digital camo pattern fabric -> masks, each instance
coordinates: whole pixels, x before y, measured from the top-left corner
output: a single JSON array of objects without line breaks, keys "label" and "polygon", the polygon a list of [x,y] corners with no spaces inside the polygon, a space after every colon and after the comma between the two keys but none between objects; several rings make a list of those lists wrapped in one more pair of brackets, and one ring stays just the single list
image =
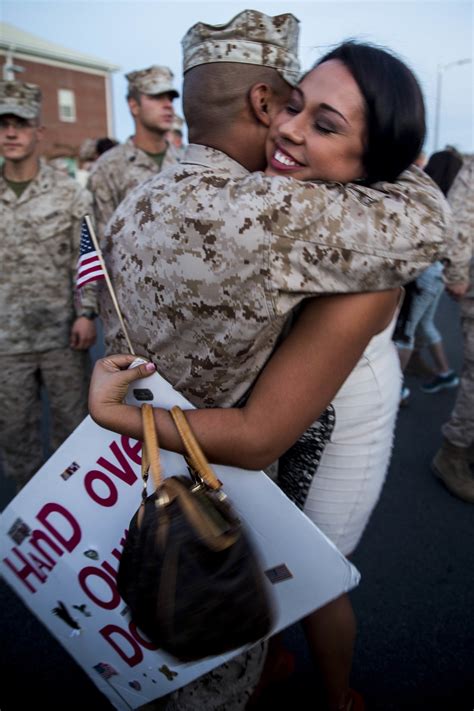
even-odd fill
[{"label": "digital camo pattern fabric", "polygon": [[0,115],[12,114],[28,120],[36,118],[40,114],[41,98],[41,92],[40,87],[35,84],[25,82],[13,81],[0,81]]},{"label": "digital camo pattern fabric", "polygon": [[256,10],[244,10],[226,24],[212,25],[200,22],[191,27],[182,39],[183,61],[183,72],[202,64],[221,62],[228,62],[259,65],[274,68],[291,86],[296,86],[301,76],[301,72],[298,56],[299,22],[295,16],[289,13],[271,17]]},{"label": "digital camo pattern fabric", "polygon": [[61,348],[42,352],[17,355],[0,355],[0,366],[2,374],[0,393],[2,404],[0,411],[0,447],[6,476],[14,478],[19,488],[25,485],[44,462],[43,444],[41,433],[41,404],[39,396],[39,372],[42,384],[47,388],[50,413],[51,446],[54,451],[81,422],[87,414],[87,401],[90,364],[87,352]]},{"label": "digital camo pattern fabric", "polygon": [[267,646],[265,642],[260,642],[251,649],[239,655],[230,661],[209,672],[170,695],[170,700],[164,708],[168,711],[244,711],[251,695],[257,684],[263,668]]},{"label": "digital camo pattern fabric", "polygon": [[84,215],[91,212],[91,196],[76,181],[43,163],[37,175],[18,198],[0,175],[0,310],[2,317],[0,324],[0,354],[15,354],[39,352],[68,346],[71,326],[81,309],[97,311],[97,288],[95,284],[87,285],[82,291],[80,307],[74,305],[74,287],[80,240],[81,221]]},{"label": "digital camo pattern fabric", "polygon": [[444,436],[457,447],[471,447],[474,443],[474,156],[467,156],[448,195],[449,201],[452,207],[456,230],[461,238],[465,237],[470,241],[472,258],[471,260],[470,289],[461,302],[461,322],[463,338],[463,364],[459,387],[454,408],[449,421],[442,428]]},{"label": "digital camo pattern fabric", "polygon": [[157,95],[165,93],[171,93],[175,99],[179,95],[174,86],[174,76],[171,70],[167,67],[163,66],[154,65],[145,69],[133,71],[125,75],[128,82],[129,90],[133,88],[142,93],[149,95]]},{"label": "digital camo pattern fabric", "polygon": [[[396,184],[380,184],[374,189],[353,185],[305,183],[285,178],[251,174],[223,153],[203,146],[189,146],[182,163],[148,181],[129,196],[116,212],[105,237],[105,256],[136,352],[152,359],[163,376],[196,406],[231,406],[247,392],[266,363],[291,312],[305,298],[324,293],[371,291],[398,286],[416,277],[426,267],[452,248],[450,210],[436,185],[418,169],[407,170]],[[127,350],[107,294],[103,293],[101,307],[109,349],[118,352]]]},{"label": "digital camo pattern fabric", "polygon": [[[158,164],[145,152],[134,145],[131,137],[125,143],[109,150],[94,163],[87,185],[93,196],[94,214],[98,239],[101,241],[104,234],[105,228],[113,213],[129,192],[152,176],[159,172]],[[169,145],[162,163],[161,170],[177,163],[180,157],[173,146]]]},{"label": "digital camo pattern fabric", "polygon": [[474,300],[474,155],[464,156],[463,164],[448,194],[448,201],[451,206],[452,210],[455,231],[455,235],[461,244],[467,243],[470,250],[470,288],[467,296]]}]

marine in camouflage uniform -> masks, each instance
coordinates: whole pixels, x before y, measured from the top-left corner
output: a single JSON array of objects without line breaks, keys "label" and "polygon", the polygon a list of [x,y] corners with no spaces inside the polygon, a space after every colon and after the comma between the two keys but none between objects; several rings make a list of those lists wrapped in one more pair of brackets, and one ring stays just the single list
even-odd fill
[{"label": "marine in camouflage uniform", "polygon": [[[450,226],[450,213],[437,188],[418,170],[408,171],[398,183],[370,189],[357,186],[308,184],[251,173],[223,152],[202,145],[190,145],[182,163],[135,190],[118,208],[105,234],[105,255],[136,351],[153,359],[159,372],[197,406],[230,406],[246,394],[269,357],[292,311],[303,299],[317,294],[383,289],[404,283],[437,258]],[[300,77],[296,58],[297,20],[289,14],[271,18],[254,11],[245,11],[225,26],[212,27],[198,22],[183,39],[185,72],[203,63],[236,62],[273,68],[291,85]],[[256,646],[248,659],[243,655],[172,694],[166,710],[181,711],[202,708],[214,711],[236,711],[244,708],[262,667],[261,647]],[[103,311],[108,348],[117,352],[127,350],[108,297],[104,295]]]},{"label": "marine in camouflage uniform", "polygon": [[[165,168],[176,163],[179,159],[179,152],[164,138],[172,125],[174,118],[172,102],[179,95],[173,85],[173,75],[167,67],[153,66],[146,69],[132,72],[126,75],[128,82],[128,101],[135,124],[135,135],[127,140],[125,144],[117,146],[108,151],[95,162],[92,168],[87,187],[93,194],[96,227],[99,241],[102,237],[107,223],[115,210],[129,192],[138,185]],[[148,106],[144,114],[143,104],[152,99],[155,105]]]},{"label": "marine in camouflage uniform", "polygon": [[[435,184],[416,167],[405,172],[396,183],[379,184],[376,188],[340,184],[324,185],[251,174],[225,154],[206,146],[189,145],[182,162],[163,177],[158,176],[128,197],[116,212],[106,237],[106,259],[136,352],[153,359],[160,373],[196,406],[232,406],[249,390],[272,352],[288,317],[303,299],[320,294],[372,291],[396,287],[415,277],[445,251],[452,256],[451,213]],[[108,297],[103,310],[108,349],[119,352],[127,349]],[[462,281],[452,271],[447,267],[448,281]]]},{"label": "marine in camouflage uniform", "polygon": [[87,414],[88,356],[85,349],[95,340],[95,327],[92,320],[97,311],[96,287],[92,284],[84,288],[80,306],[74,304],[74,280],[79,251],[81,218],[92,209],[90,195],[73,180],[50,166],[38,162],[37,152],[41,129],[39,125],[40,91],[37,86],[20,82],[0,82],[0,142],[6,158],[0,182],[0,307],[2,315],[0,326],[0,362],[1,372],[0,445],[6,475],[15,478],[18,488],[22,487],[43,463],[43,455],[40,431],[41,410],[40,386],[46,386],[51,410],[51,445],[56,449]]},{"label": "marine in camouflage uniform", "polygon": [[434,473],[439,477],[453,494],[466,501],[474,504],[474,477],[471,467],[474,463],[474,155],[465,156],[462,168],[458,174],[448,195],[448,199],[452,207],[457,233],[460,240],[469,242],[471,249],[470,287],[460,304],[463,341],[463,365],[457,397],[449,421],[443,425],[442,430],[445,439],[433,462]]}]

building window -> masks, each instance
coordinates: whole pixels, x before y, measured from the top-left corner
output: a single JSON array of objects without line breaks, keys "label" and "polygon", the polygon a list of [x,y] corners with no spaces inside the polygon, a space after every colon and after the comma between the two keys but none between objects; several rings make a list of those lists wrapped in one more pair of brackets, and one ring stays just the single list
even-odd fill
[{"label": "building window", "polygon": [[58,89],[58,97],[59,117],[62,122],[76,122],[76,117],[75,96],[73,91],[68,89]]}]

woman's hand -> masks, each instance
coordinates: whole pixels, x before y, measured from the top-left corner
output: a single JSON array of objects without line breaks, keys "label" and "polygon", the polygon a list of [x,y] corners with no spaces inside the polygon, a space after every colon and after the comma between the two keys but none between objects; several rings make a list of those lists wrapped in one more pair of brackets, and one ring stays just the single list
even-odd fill
[{"label": "woman's hand", "polygon": [[124,406],[123,401],[127,393],[129,384],[137,380],[148,376],[155,372],[155,365],[149,361],[129,370],[130,365],[137,357],[132,355],[113,355],[101,359],[96,362],[93,372],[89,392],[89,413],[96,423],[109,429],[114,429],[110,424],[114,422],[115,417]]}]

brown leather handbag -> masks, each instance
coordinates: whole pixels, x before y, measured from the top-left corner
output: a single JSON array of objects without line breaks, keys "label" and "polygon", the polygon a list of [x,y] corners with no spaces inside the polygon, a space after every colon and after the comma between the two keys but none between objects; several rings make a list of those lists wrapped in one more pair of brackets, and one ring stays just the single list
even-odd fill
[{"label": "brown leather handbag", "polygon": [[[144,403],[142,410],[144,429],[144,444],[142,456],[143,501],[130,523],[118,573],[118,590],[129,608],[133,620],[155,645],[183,661],[192,661],[226,652],[257,641],[271,632],[273,615],[267,582],[245,531],[222,490],[222,486],[206,459],[189,426],[183,412],[177,406],[170,411],[186,450],[189,475],[161,478],[159,451],[152,406]],[[146,486],[149,470],[156,490],[147,497]]]}]

